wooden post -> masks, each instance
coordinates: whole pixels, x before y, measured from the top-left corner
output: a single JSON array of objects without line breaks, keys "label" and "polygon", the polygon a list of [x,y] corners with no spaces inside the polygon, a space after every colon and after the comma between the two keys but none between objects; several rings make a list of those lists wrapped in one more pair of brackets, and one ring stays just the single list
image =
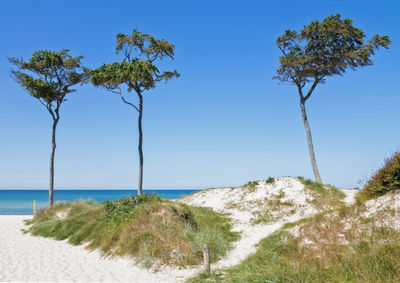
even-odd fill
[{"label": "wooden post", "polygon": [[33,214],[34,218],[36,214],[36,208],[37,204],[36,200],[34,200],[33,209]]},{"label": "wooden post", "polygon": [[207,273],[210,273],[210,250],[209,245],[203,245],[203,252],[204,264],[204,268]]}]

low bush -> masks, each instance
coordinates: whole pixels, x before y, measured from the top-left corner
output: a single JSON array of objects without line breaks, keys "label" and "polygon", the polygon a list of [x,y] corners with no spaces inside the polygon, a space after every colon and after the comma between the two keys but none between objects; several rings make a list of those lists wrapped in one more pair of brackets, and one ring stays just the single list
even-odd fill
[{"label": "low bush", "polygon": [[257,190],[256,189],[259,184],[259,182],[257,181],[250,181],[244,185],[243,184],[243,188],[246,188],[250,190],[251,191]]},{"label": "low bush", "polygon": [[400,189],[400,152],[395,152],[391,158],[386,159],[384,166],[377,171],[369,180],[364,187],[363,192],[367,197],[379,196],[384,194],[389,191],[396,190]]},{"label": "low bush", "polygon": [[275,178],[271,177],[268,177],[265,181],[265,183],[269,184],[273,184],[275,182]]}]

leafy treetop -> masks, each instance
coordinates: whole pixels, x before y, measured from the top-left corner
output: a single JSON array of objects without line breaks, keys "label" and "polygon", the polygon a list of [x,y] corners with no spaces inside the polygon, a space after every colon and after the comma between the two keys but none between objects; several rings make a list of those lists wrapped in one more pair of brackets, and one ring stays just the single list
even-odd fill
[{"label": "leafy treetop", "polygon": [[286,30],[284,34],[277,39],[277,44],[283,55],[280,58],[280,66],[274,79],[295,84],[300,90],[304,87],[306,83],[314,81],[307,95],[302,99],[307,100],[318,83],[323,82],[326,77],[334,75],[341,75],[349,68],[353,69],[364,66],[372,65],[373,61],[370,58],[379,47],[387,48],[391,42],[388,36],[383,36],[375,35],[371,39],[366,41],[364,32],[352,25],[353,19],[341,19],[340,13],[326,18],[321,22],[317,20],[312,22],[306,26],[299,32],[292,30]]},{"label": "leafy treetop", "polygon": [[[144,91],[155,87],[156,83],[164,80],[165,82],[174,77],[180,77],[176,70],[171,72],[167,71],[161,73],[155,64],[155,60],[160,60],[166,57],[173,59],[175,46],[163,39],[157,39],[147,34],[139,32],[135,29],[131,35],[121,34],[117,34],[117,39],[116,54],[122,53],[125,57],[121,62],[117,62],[110,64],[104,64],[97,69],[90,71],[90,76],[89,80],[96,86],[101,86],[109,90],[120,94],[122,99],[126,102],[122,95],[120,86],[126,84],[129,92],[133,89],[140,95]],[[137,53],[137,57],[133,57],[133,52]]]},{"label": "leafy treetop", "polygon": [[[68,54],[69,50],[65,49],[58,52],[47,50],[43,50],[35,52],[27,63],[21,58],[9,58],[10,62],[17,66],[18,70],[13,70],[12,74],[19,84],[32,96],[38,99],[41,103],[50,113],[55,120],[59,118],[59,109],[62,103],[66,101],[65,96],[75,90],[70,88],[83,80],[84,74],[80,62],[83,56],[73,57]],[[22,71],[30,71],[30,74]]]}]

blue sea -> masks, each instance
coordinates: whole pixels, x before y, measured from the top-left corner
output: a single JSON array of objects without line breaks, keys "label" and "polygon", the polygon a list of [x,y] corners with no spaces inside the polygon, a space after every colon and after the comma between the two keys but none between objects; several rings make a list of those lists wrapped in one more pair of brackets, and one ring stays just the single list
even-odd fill
[{"label": "blue sea", "polygon": [[[33,215],[33,203],[36,199],[38,209],[47,207],[48,203],[48,190],[0,190],[0,215]],[[54,202],[58,201],[72,201],[82,199],[91,199],[95,201],[100,202],[107,200],[113,200],[123,198],[137,193],[137,190],[54,190]],[[143,190],[144,193],[160,195],[162,198],[173,199],[179,198],[194,192],[198,190]]]}]

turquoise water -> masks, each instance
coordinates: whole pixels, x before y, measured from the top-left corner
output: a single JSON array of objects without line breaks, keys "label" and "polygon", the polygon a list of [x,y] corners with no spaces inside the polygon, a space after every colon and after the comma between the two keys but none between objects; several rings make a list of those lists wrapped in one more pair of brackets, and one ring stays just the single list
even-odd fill
[{"label": "turquoise water", "polygon": [[[38,208],[45,208],[48,204],[48,190],[0,190],[0,215],[33,215],[33,203],[36,199]],[[136,193],[136,190],[54,190],[54,201],[71,201],[81,199],[92,199],[98,202],[101,202],[107,200],[113,200],[125,197]],[[144,193],[150,193],[159,195],[163,198],[174,199],[184,196],[196,191],[197,190],[144,190]]]}]

